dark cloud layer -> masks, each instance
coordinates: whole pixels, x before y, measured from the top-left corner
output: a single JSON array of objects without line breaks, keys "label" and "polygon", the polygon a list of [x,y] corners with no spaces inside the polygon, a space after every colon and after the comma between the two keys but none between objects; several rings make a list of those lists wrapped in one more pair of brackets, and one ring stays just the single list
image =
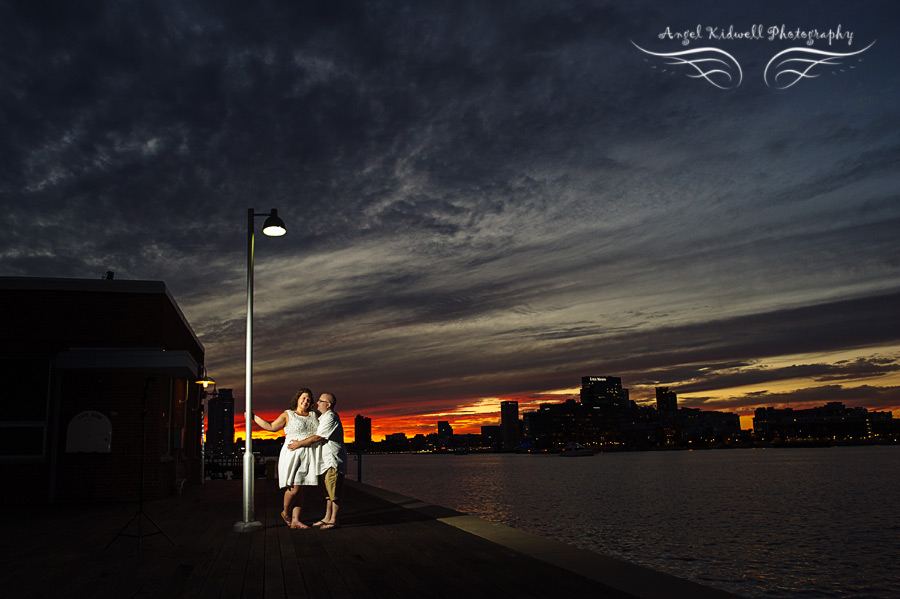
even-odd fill
[{"label": "dark cloud layer", "polygon": [[[257,401],[278,407],[298,383],[340,390],[360,412],[389,404],[400,414],[446,411],[479,398],[533,394],[574,387],[586,372],[620,374],[631,385],[667,384],[698,397],[719,389],[808,377],[841,397],[853,380],[893,379],[900,341],[895,313],[900,257],[897,159],[900,145],[895,7],[889,2],[677,4],[606,2],[446,3],[270,2],[11,2],[0,6],[0,196],[8,226],[0,244],[3,274],[94,278],[114,269],[118,278],[165,280],[208,349],[209,368],[223,385],[242,389],[246,209],[278,208],[288,225],[287,237],[257,243]],[[650,62],[631,42],[659,53],[687,48],[658,36],[663,30],[781,24],[791,27],[853,30],[854,43],[813,46],[838,52],[872,49],[789,90],[768,89],[761,75],[769,58],[794,42],[733,40],[717,43],[743,64],[744,83],[727,92]],[[811,358],[795,367],[768,367],[764,361],[778,356],[857,350],[857,360],[842,365]],[[889,381],[875,403],[900,405]]]}]

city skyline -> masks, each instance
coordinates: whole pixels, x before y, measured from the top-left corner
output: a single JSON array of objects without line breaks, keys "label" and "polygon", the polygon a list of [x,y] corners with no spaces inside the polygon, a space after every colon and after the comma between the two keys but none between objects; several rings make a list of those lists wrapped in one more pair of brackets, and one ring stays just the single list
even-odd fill
[{"label": "city skyline", "polygon": [[[256,237],[254,411],[271,416],[286,408],[297,387],[336,393],[348,429],[355,413],[372,418],[373,436],[430,431],[442,419],[462,434],[500,421],[500,402],[517,401],[520,412],[577,395],[581,375],[616,375],[639,403],[653,405],[655,387],[670,387],[685,407],[736,412],[747,422],[756,407],[804,407],[836,401],[873,410],[900,410],[900,275],[897,73],[898,40],[893,3],[785,2],[656,5],[650,2],[524,2],[501,7],[466,1],[450,7],[280,2],[229,6],[136,1],[105,5],[11,2],[0,8],[3,139],[0,190],[9,233],[0,241],[3,275],[124,279],[164,281],[206,349],[206,367],[221,388],[233,388],[237,429],[242,431],[247,209],[278,210],[288,229],[283,238]],[[772,74],[774,56],[806,49],[836,54],[789,88]],[[713,47],[725,74],[691,79],[670,54]]]},{"label": "city skyline", "polygon": [[[479,431],[455,432],[452,421],[440,420],[418,426],[413,433],[398,429],[392,425],[374,426],[371,418],[363,414],[356,414],[352,423],[345,427],[345,439],[352,444],[358,441],[356,430],[362,421],[364,439],[366,443],[385,441],[389,436],[406,435],[411,439],[416,436],[435,436],[482,434],[484,428],[495,428],[502,444],[506,449],[513,449],[520,440],[519,432],[511,433],[509,427],[520,428],[526,414],[534,414],[550,406],[560,407],[570,402],[580,403],[591,402],[592,395],[589,390],[587,400],[584,394],[591,384],[585,380],[610,380],[611,388],[624,389],[627,398],[628,390],[617,377],[605,377],[587,376],[582,378],[582,386],[580,395],[535,404],[520,413],[518,402],[510,400],[500,401],[496,421],[483,420]],[[675,416],[681,407],[677,394],[666,387],[657,387],[654,405],[643,404],[643,407],[650,407],[657,412],[664,412],[670,416]],[[791,406],[758,406],[750,416],[739,416],[741,431],[758,433],[754,421],[762,411],[779,412],[792,410]],[[281,438],[282,432],[259,431],[253,438],[272,440]],[[804,404],[797,413],[825,409],[828,405]],[[892,413],[888,410],[871,410],[862,405],[853,407],[868,411],[873,414]],[[701,409],[700,414],[707,413],[728,415],[735,413]],[[234,437],[236,442],[244,439],[242,430],[236,430]],[[378,439],[371,433],[377,429],[382,438]],[[224,396],[230,398],[231,390],[224,389]],[[601,396],[607,397],[614,396],[602,391]],[[274,419],[278,414],[272,413],[268,419]],[[660,404],[661,399],[665,406],[661,411]],[[689,413],[699,408],[687,408]],[[830,404],[844,404],[841,402],[826,402]]]}]

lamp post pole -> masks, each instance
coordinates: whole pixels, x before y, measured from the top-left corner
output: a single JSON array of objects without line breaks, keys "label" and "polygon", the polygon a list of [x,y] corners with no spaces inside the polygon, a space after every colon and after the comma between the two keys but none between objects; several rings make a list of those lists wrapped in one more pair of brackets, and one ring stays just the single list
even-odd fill
[{"label": "lamp post pole", "polygon": [[243,501],[242,520],[234,523],[235,532],[251,532],[263,529],[262,522],[254,520],[255,511],[254,502],[254,462],[252,448],[252,339],[255,235],[254,237],[254,218],[261,216],[268,217],[264,224],[263,233],[270,236],[280,236],[285,234],[284,222],[277,216],[277,209],[272,209],[270,213],[256,213],[252,208],[248,210],[248,240],[246,352],[245,395],[245,449],[243,459]]},{"label": "lamp post pole", "polygon": [[201,376],[194,382],[202,386],[199,392],[199,404],[197,408],[200,412],[201,440],[201,484],[205,483],[206,443],[206,437],[207,431],[205,421],[207,416],[206,401],[210,394],[207,391],[209,385],[213,385],[213,391],[212,395],[214,398],[217,394],[215,387],[215,381],[212,377],[208,376],[205,365],[202,368]]}]

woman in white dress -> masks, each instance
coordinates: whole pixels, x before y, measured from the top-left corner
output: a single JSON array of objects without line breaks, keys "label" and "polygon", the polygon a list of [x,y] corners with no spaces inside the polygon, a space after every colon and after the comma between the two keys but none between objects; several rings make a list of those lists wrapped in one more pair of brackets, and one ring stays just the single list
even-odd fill
[{"label": "woman in white dress", "polygon": [[309,389],[301,388],[294,395],[291,402],[290,410],[286,410],[273,421],[269,422],[254,414],[253,421],[261,428],[268,431],[277,431],[284,429],[285,437],[278,461],[279,487],[285,489],[284,500],[284,510],[281,515],[287,525],[295,529],[305,529],[309,527],[300,521],[300,514],[307,488],[318,484],[318,455],[312,447],[303,448],[291,451],[287,445],[294,440],[302,440],[316,433],[318,422],[318,414],[312,408],[312,394]]}]

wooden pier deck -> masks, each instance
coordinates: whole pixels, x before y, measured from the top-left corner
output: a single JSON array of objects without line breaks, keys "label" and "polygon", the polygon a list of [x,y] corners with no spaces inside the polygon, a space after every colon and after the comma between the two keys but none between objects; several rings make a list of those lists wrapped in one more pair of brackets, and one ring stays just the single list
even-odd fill
[{"label": "wooden pier deck", "polygon": [[[212,481],[185,490],[182,495],[144,503],[144,511],[165,533],[138,537],[117,534],[131,520],[125,534],[137,535],[137,504],[23,506],[5,506],[9,514],[0,551],[0,583],[4,597],[181,597],[314,598],[406,597],[439,598],[478,597],[527,597],[658,598],[725,599],[733,595],[419,501],[347,480],[341,526],[332,530],[290,530],[280,518],[282,496],[273,480],[256,480],[256,515],[266,528],[257,533],[234,533],[231,527],[241,514],[241,481]],[[317,493],[305,509],[304,520],[312,523],[323,513]],[[142,534],[157,532],[153,523],[142,517]]]}]

